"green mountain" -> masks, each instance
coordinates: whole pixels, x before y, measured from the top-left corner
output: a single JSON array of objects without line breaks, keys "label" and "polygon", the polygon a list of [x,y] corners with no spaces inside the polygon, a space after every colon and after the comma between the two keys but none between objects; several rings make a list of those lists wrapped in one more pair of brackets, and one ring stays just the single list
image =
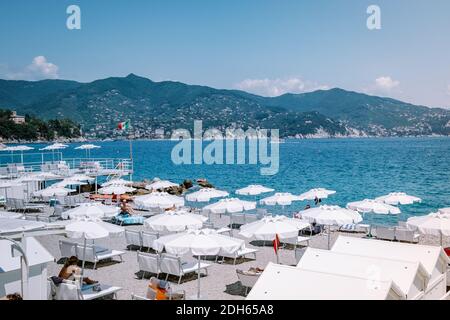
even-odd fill
[{"label": "green mountain", "polygon": [[203,128],[215,127],[222,129],[229,127],[279,129],[282,136],[385,136],[429,135],[433,134],[450,135],[450,110],[417,106],[388,98],[383,98],[337,89],[300,94],[288,94],[273,98],[263,97],[236,90],[221,90],[203,86],[191,85],[171,81],[157,82],[131,74],[129,76],[109,78],[86,83],[57,80],[47,80],[35,82],[0,80],[0,108],[15,110],[19,113],[35,114],[46,119],[69,118],[83,125],[84,132],[93,135],[110,137],[115,134],[114,129],[119,121],[130,119],[135,132],[140,136],[149,136],[156,129],[161,128],[168,132],[177,128],[191,128],[194,120],[203,120]]}]

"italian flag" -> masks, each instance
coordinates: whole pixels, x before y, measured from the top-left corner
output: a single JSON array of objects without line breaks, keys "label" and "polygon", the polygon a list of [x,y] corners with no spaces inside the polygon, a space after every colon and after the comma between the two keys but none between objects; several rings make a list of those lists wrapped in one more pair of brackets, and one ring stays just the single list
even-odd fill
[{"label": "italian flag", "polygon": [[117,128],[119,129],[117,130],[126,130],[130,128],[130,121],[128,120],[124,122],[121,122],[119,123]]}]

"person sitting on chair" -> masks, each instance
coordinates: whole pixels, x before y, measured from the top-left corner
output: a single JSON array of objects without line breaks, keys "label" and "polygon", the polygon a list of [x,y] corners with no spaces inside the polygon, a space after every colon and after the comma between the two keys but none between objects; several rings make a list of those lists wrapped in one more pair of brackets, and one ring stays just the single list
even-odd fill
[{"label": "person sitting on chair", "polygon": [[[81,268],[77,266],[79,261],[77,257],[73,256],[71,256],[65,263],[60,272],[58,276],[60,278],[73,281],[76,279],[75,275],[81,275]],[[92,280],[87,277],[83,277],[83,283],[89,285],[98,283],[98,281],[96,281]]]},{"label": "person sitting on chair", "polygon": [[127,205],[127,201],[125,200],[123,200],[121,204],[120,211],[119,215],[127,217],[127,216],[131,216],[134,211],[131,207]]}]

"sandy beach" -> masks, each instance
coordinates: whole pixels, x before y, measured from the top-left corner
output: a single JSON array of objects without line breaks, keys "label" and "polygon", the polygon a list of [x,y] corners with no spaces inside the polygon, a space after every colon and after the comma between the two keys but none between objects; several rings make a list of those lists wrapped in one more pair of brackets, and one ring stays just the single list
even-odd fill
[{"label": "sandy beach", "polygon": [[[216,263],[210,260],[209,275],[201,278],[201,291],[209,300],[239,300],[245,298],[244,291],[239,282],[236,273],[236,269],[247,270],[251,267],[264,268],[268,262],[276,262],[276,257],[272,246],[261,246],[257,243],[245,239],[246,247],[258,249],[256,261],[252,259],[238,260],[234,267],[232,259],[228,259],[223,263]],[[98,240],[96,244],[112,249],[124,251],[123,262],[106,262],[98,264],[97,269],[93,270],[91,265],[87,263],[86,275],[102,283],[122,287],[122,290],[118,292],[117,298],[121,300],[131,299],[132,294],[144,296],[147,289],[149,274],[146,279],[140,279],[141,274],[138,267],[136,250],[127,250],[124,235],[117,238],[110,238]],[[59,240],[66,237],[51,235],[37,238],[55,258],[57,262],[49,263],[48,276],[57,275],[63,263],[58,245]],[[177,286],[178,277],[168,277],[175,288],[185,290],[187,297],[194,296],[197,291],[196,272],[183,278],[181,284]],[[280,263],[287,265],[297,265],[292,247],[279,250]],[[310,242],[310,247],[322,249],[327,249],[327,237],[323,235],[315,235]],[[229,225],[229,217],[225,216],[221,218],[215,216],[211,218],[215,225],[220,227]],[[430,237],[421,237],[420,244],[438,245],[438,239]],[[350,236],[361,237],[365,234],[332,232],[332,244],[339,234]],[[144,226],[129,226],[125,229],[143,231]],[[188,255],[182,258],[186,261],[194,261],[193,257]],[[239,230],[233,229],[233,236],[244,239],[238,235]]]}]

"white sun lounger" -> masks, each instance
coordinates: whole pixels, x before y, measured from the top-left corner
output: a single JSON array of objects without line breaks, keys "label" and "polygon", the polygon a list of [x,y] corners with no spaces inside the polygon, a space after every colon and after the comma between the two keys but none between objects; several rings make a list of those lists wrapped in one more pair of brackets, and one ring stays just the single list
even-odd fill
[{"label": "white sun lounger", "polygon": [[207,268],[212,265],[206,263],[200,262],[200,269],[197,262],[182,262],[180,257],[175,256],[167,254],[162,254],[160,262],[160,269],[161,273],[166,273],[166,282],[169,275],[179,276],[178,284],[180,284],[183,276],[190,273],[197,272],[199,268],[200,270],[204,270],[207,275],[208,273]]},{"label": "white sun lounger", "polygon": [[[105,260],[112,259],[116,257],[120,258],[121,262],[123,262],[122,255],[126,252],[115,250],[110,250],[106,249],[105,251],[98,251],[96,247],[92,245],[87,245],[84,253],[85,255],[84,261],[89,262],[94,264],[93,268],[96,269],[97,263]],[[83,246],[78,244],[77,243],[76,250],[78,259],[83,260]]]},{"label": "white sun lounger", "polygon": [[[258,251],[257,249],[245,248],[240,250],[239,250],[233,255],[222,254],[222,263],[225,259],[226,258],[230,258],[234,259],[233,265],[234,264],[235,266],[237,258],[244,258],[248,255],[251,254],[253,255],[255,260],[256,260],[256,254]],[[216,260],[217,262],[217,257]]]}]

